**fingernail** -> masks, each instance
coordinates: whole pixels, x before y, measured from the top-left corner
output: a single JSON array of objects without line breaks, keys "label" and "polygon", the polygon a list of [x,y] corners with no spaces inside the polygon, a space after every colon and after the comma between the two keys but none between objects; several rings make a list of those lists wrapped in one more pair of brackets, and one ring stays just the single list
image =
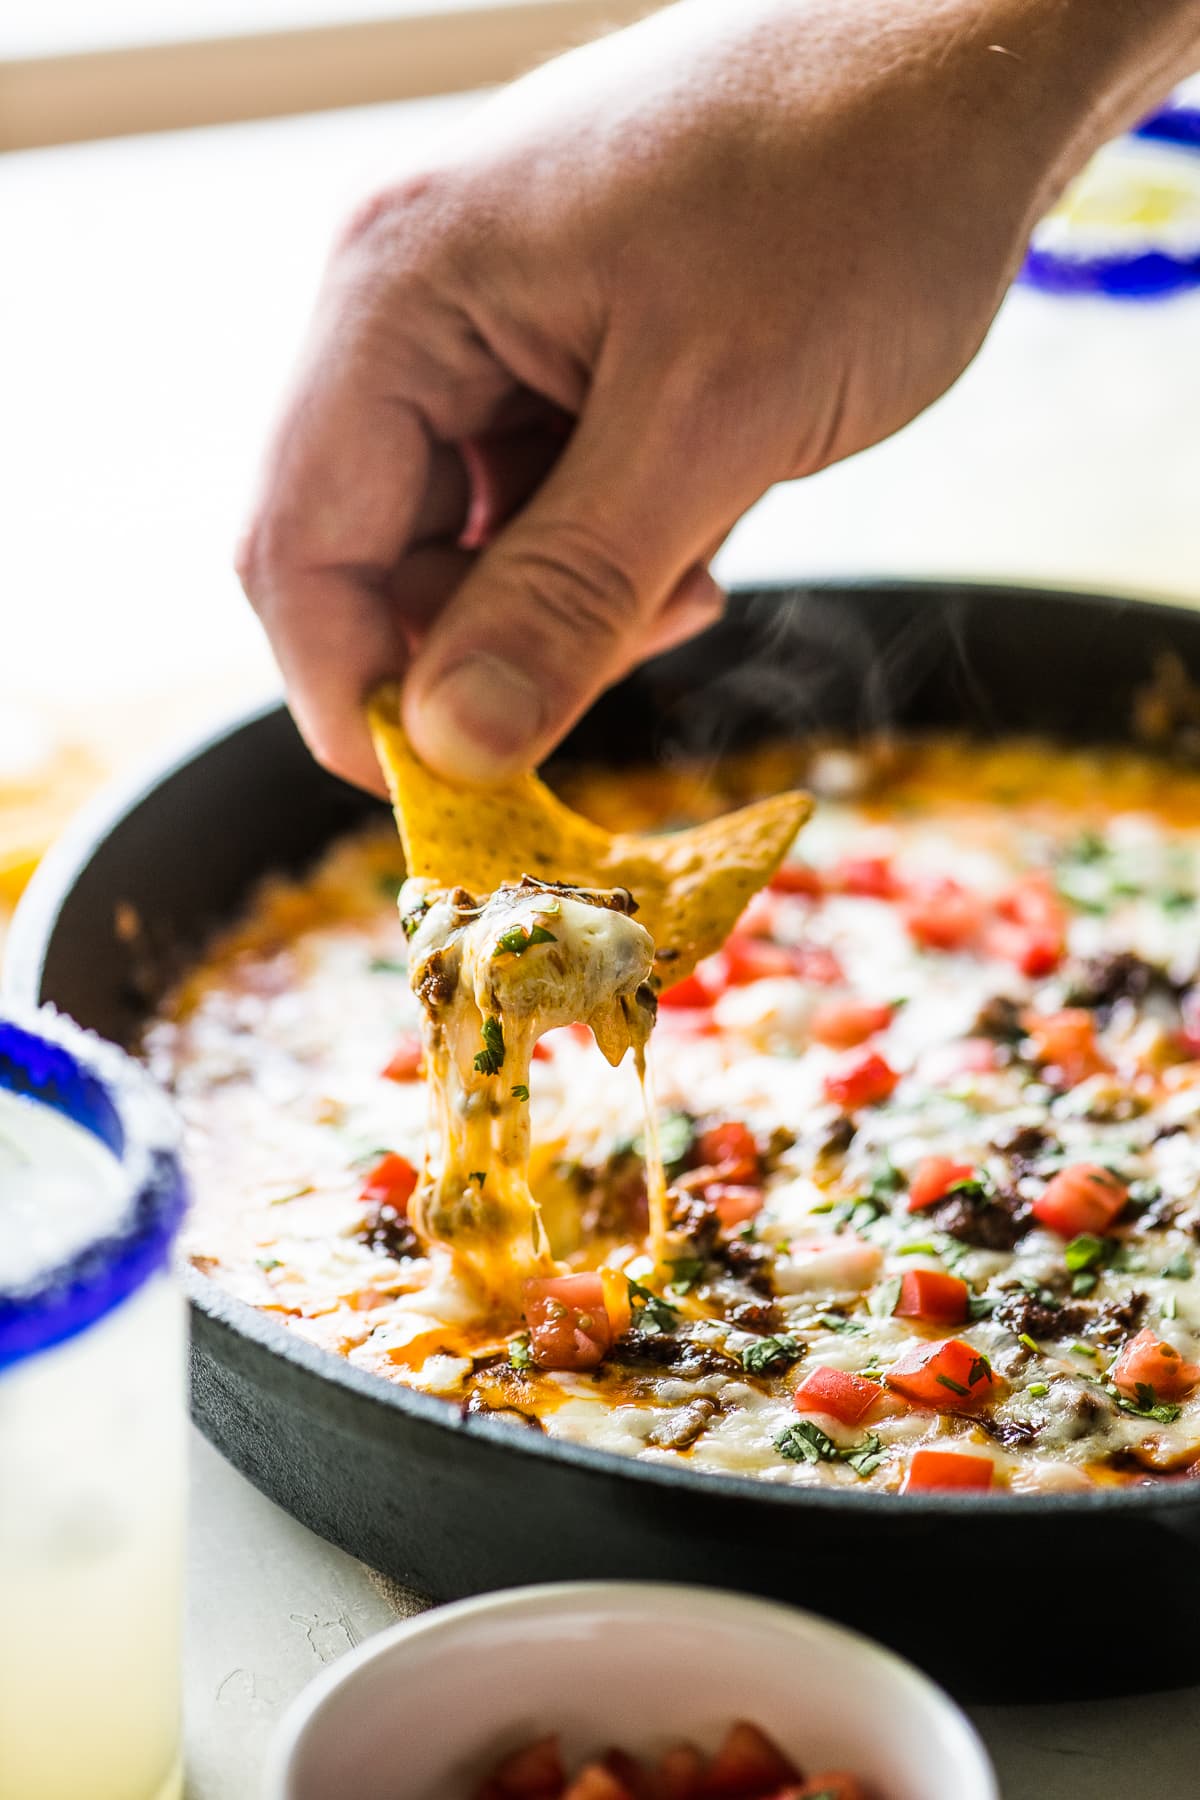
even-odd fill
[{"label": "fingernail", "polygon": [[521,671],[497,657],[479,653],[450,668],[431,689],[420,708],[418,748],[428,761],[446,774],[464,781],[486,783],[523,766],[533,745],[537,742],[544,722],[544,702],[539,688]]}]

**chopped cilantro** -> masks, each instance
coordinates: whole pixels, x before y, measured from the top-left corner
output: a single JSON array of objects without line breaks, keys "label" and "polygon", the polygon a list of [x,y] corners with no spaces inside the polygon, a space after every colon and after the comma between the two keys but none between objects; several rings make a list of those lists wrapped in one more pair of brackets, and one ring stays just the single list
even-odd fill
[{"label": "chopped cilantro", "polygon": [[969,1319],[976,1320],[991,1317],[999,1303],[998,1297],[992,1295],[969,1293],[967,1302]]},{"label": "chopped cilantro", "polygon": [[1197,901],[1194,893],[1183,890],[1169,890],[1159,895],[1159,902],[1164,911],[1171,913],[1177,913],[1191,910]]},{"label": "chopped cilantro", "polygon": [[255,1258],[256,1265],[266,1273],[283,1266],[281,1259],[271,1256],[263,1256]]},{"label": "chopped cilantro", "polygon": [[1112,1247],[1106,1240],[1088,1233],[1082,1233],[1073,1238],[1064,1248],[1064,1260],[1068,1269],[1073,1272],[1082,1272],[1094,1269],[1105,1263],[1111,1254]]},{"label": "chopped cilantro", "polygon": [[841,1314],[827,1311],[816,1314],[817,1321],[828,1329],[845,1334],[860,1334],[865,1328],[862,1324]]},{"label": "chopped cilantro", "polygon": [[762,1337],[742,1350],[741,1357],[743,1365],[748,1372],[754,1374],[764,1374],[782,1370],[799,1359],[805,1352],[805,1347],[794,1337],[787,1335]]},{"label": "chopped cilantro", "polygon": [[500,1020],[492,1015],[483,1020],[482,1031],[483,1048],[474,1058],[475,1071],[486,1076],[493,1076],[498,1073],[505,1060],[505,1044]]},{"label": "chopped cilantro", "polygon": [[927,1254],[934,1255],[938,1254],[937,1246],[931,1240],[921,1240],[900,1245],[897,1250],[898,1254],[904,1256],[919,1254]]},{"label": "chopped cilantro", "polygon": [[1030,1334],[1023,1332],[1019,1334],[1019,1340],[1026,1348],[1035,1353],[1040,1353],[1040,1347],[1035,1340]]},{"label": "chopped cilantro", "polygon": [[634,1313],[634,1321],[640,1330],[656,1334],[671,1331],[678,1322],[678,1310],[666,1300],[632,1279],[627,1277],[628,1292]]},{"label": "chopped cilantro", "polygon": [[897,1276],[886,1280],[873,1290],[868,1299],[868,1308],[873,1317],[886,1318],[892,1315],[899,1300],[902,1286],[902,1279]]},{"label": "chopped cilantro", "polygon": [[858,1445],[842,1448],[814,1423],[805,1419],[788,1427],[775,1439],[774,1446],[777,1452],[788,1460],[816,1464],[823,1461],[843,1461],[861,1477],[865,1477],[883,1461],[886,1453],[878,1437],[868,1434]]},{"label": "chopped cilantro", "polygon": [[1028,1394],[1033,1397],[1040,1398],[1045,1397],[1049,1392],[1049,1385],[1044,1382],[1037,1382],[1029,1385],[1027,1389]]},{"label": "chopped cilantro", "polygon": [[1099,1353],[1095,1348],[1080,1341],[1076,1341],[1071,1344],[1070,1348],[1073,1353],[1093,1359],[1097,1359]]},{"label": "chopped cilantro", "polygon": [[[657,1132],[659,1148],[664,1170],[669,1173],[675,1173],[691,1151],[695,1137],[695,1123],[688,1114],[681,1112],[666,1112],[657,1119]],[[643,1132],[619,1147],[619,1151],[630,1151],[643,1159],[646,1152],[645,1136]]]},{"label": "chopped cilantro", "polygon": [[[880,1439],[873,1434],[868,1434],[862,1444],[843,1454],[843,1460],[861,1477],[865,1478],[886,1459],[886,1452]],[[819,1796],[812,1799],[819,1800]]]},{"label": "chopped cilantro", "polygon": [[533,1363],[529,1333],[523,1333],[509,1340],[508,1346],[510,1363],[514,1369],[523,1371],[531,1367]]},{"label": "chopped cilantro", "polygon": [[1071,1292],[1073,1296],[1083,1297],[1092,1293],[1098,1284],[1098,1275],[1093,1271],[1083,1271],[1073,1277],[1071,1285]]},{"label": "chopped cilantro", "polygon": [[969,1393],[969,1387],[961,1384],[955,1380],[943,1374],[937,1374],[936,1381],[960,1397],[966,1397]]},{"label": "chopped cilantro", "polygon": [[684,1256],[671,1259],[668,1265],[672,1271],[670,1287],[685,1292],[696,1286],[703,1274],[705,1266],[704,1258]]},{"label": "chopped cilantro", "polygon": [[1065,855],[1067,859],[1086,864],[1102,860],[1108,853],[1108,847],[1104,838],[1094,829],[1084,828],[1072,842],[1066,846]]},{"label": "chopped cilantro", "polygon": [[527,1102],[530,1097],[530,1090],[526,1084],[515,1084],[510,1090],[512,1097],[521,1102]]},{"label": "chopped cilantro", "polygon": [[1153,1420],[1162,1423],[1172,1423],[1180,1416],[1181,1408],[1177,1403],[1157,1403],[1154,1387],[1145,1383],[1137,1383],[1135,1389],[1135,1400],[1122,1396],[1118,1396],[1118,1404],[1122,1410],[1134,1416]]},{"label": "chopped cilantro", "polygon": [[519,924],[512,925],[497,938],[496,946],[492,954],[494,959],[507,953],[520,956],[529,948],[537,944],[558,942],[556,937],[544,927],[536,923],[528,931]]},{"label": "chopped cilantro", "polygon": [[1181,1252],[1169,1261],[1160,1272],[1163,1277],[1182,1280],[1190,1279],[1194,1272],[1194,1266],[1191,1258],[1185,1253]]},{"label": "chopped cilantro", "polygon": [[971,1365],[968,1374],[968,1386],[974,1386],[978,1381],[986,1379],[990,1384],[994,1379],[993,1371],[988,1357],[984,1353],[979,1353]]},{"label": "chopped cilantro", "polygon": [[401,975],[407,974],[408,964],[397,959],[384,956],[371,956],[368,966],[370,973],[385,973]]}]

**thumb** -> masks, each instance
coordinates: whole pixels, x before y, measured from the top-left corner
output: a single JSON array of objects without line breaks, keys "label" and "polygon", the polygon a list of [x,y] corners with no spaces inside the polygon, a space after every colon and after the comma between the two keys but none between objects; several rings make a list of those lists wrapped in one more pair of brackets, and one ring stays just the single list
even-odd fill
[{"label": "thumb", "polygon": [[470,783],[492,783],[540,761],[601,691],[661,643],[663,606],[678,592],[680,618],[697,630],[720,613],[720,591],[696,566],[721,530],[730,495],[715,471],[688,468],[681,434],[668,434],[661,423],[652,429],[617,406],[601,407],[598,398],[585,412],[561,459],[532,500],[480,559],[429,631],[405,683],[405,726],[418,753],[444,775]]}]

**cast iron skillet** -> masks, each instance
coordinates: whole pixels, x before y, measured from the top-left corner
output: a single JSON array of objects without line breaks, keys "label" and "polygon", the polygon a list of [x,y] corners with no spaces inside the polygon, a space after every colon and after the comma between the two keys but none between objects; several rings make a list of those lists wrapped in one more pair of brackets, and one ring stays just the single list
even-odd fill
[{"label": "cast iron skillet", "polygon": [[[920,1660],[962,1694],[992,1698],[1156,1688],[1200,1678],[1200,1488],[1189,1480],[1071,1497],[910,1497],[787,1488],[640,1463],[554,1441],[385,1383],[313,1347],[193,1273],[192,1397],[200,1428],[255,1484],[316,1531],[377,1567],[439,1599],[527,1581],[613,1576],[700,1580],[788,1598],[861,1626]],[[1170,650],[1200,675],[1200,616],[1105,598],[993,588],[894,584],[760,590],[738,594],[726,619],[695,644],[653,663],[604,697],[573,735],[562,755],[623,763],[685,751],[717,752],[761,737],[828,727],[967,725],[979,735],[1031,729],[1072,741],[1122,740],[1155,658]],[[236,910],[265,870],[299,869],[378,806],[315,767],[283,709],[270,707],[211,737],[133,792],[91,811],[41,869],[20,909],[10,944],[6,989],[15,1000],[49,1001],[116,1041],[130,1044],[178,958]],[[146,927],[133,937],[117,928],[131,905]]]}]

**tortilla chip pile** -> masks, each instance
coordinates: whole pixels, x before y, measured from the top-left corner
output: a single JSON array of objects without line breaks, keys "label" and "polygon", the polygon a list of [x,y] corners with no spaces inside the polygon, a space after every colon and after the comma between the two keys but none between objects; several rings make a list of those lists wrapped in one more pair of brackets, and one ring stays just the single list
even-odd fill
[{"label": "tortilla chip pile", "polygon": [[638,902],[640,919],[656,942],[656,966],[665,986],[685,978],[700,960],[720,948],[751,896],[771,878],[812,809],[809,796],[797,791],[770,797],[692,829],[659,836],[612,834],[578,815],[556,798],[537,776],[527,773],[491,789],[466,788],[444,780],[416,758],[400,723],[400,684],[390,683],[376,691],[368,710],[375,746],[387,780],[410,874],[483,894],[527,874],[541,880],[595,888],[627,887]]}]

